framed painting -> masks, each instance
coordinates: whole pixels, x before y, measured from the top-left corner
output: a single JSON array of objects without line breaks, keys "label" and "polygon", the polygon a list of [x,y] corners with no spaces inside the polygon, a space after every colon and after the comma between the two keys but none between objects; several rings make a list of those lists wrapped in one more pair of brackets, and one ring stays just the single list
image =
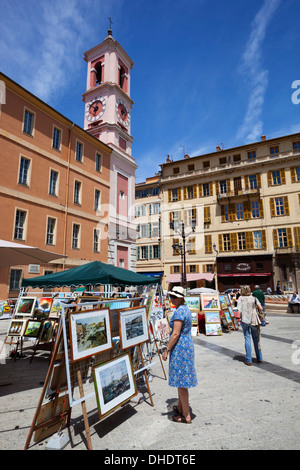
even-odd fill
[{"label": "framed painting", "polygon": [[227,306],[230,306],[231,305],[231,301],[229,295],[228,294],[224,294],[226,303],[227,303]]},{"label": "framed painting", "polygon": [[224,309],[226,310],[223,310],[224,315],[228,324],[228,325],[232,325],[232,319],[231,317],[228,309]]},{"label": "framed painting", "polygon": [[42,323],[42,321],[36,320],[27,320],[27,322],[26,327],[24,332],[24,336],[29,337],[38,338],[40,330]]},{"label": "framed painting", "polygon": [[164,318],[160,319],[156,319],[154,322],[154,327],[156,334],[156,336],[160,342],[164,340],[169,339],[170,333],[170,327],[167,318]]},{"label": "framed painting", "polygon": [[98,409],[99,417],[102,418],[110,413],[128,401],[137,394],[137,389],[134,377],[132,365],[129,352],[111,360],[109,360],[94,366],[93,371],[94,383]]},{"label": "framed painting", "polygon": [[149,336],[146,306],[141,306],[132,308],[120,310],[119,313],[119,322],[120,342],[122,350],[132,347],[145,342],[149,340]]},{"label": "framed painting", "polygon": [[26,325],[26,320],[15,320],[15,319],[11,321],[7,334],[9,336],[22,336],[24,332],[24,329]]},{"label": "framed painting", "polygon": [[108,309],[97,309],[95,310],[82,312],[70,313],[69,325],[71,344],[71,355],[72,361],[80,360],[112,348],[112,342],[110,322],[109,312]]},{"label": "framed painting", "polygon": [[220,307],[222,310],[228,308],[228,306],[225,296],[225,294],[219,294],[219,297]]},{"label": "framed painting", "polygon": [[149,320],[151,313],[152,308],[155,296],[156,291],[154,289],[149,292],[147,297],[144,301],[144,305],[146,305],[147,319],[148,320]]},{"label": "framed painting", "polygon": [[53,335],[55,322],[50,320],[47,320],[43,322],[39,336],[39,341],[43,343],[45,342],[49,342]]},{"label": "framed painting", "polygon": [[42,297],[39,301],[38,307],[37,308],[34,314],[34,317],[38,319],[46,319],[48,318],[50,314],[53,301],[53,298],[48,298]]},{"label": "framed painting", "polygon": [[200,311],[201,310],[200,305],[200,296],[186,296],[185,299],[185,303],[187,306],[191,311],[194,310]]},{"label": "framed painting", "polygon": [[16,315],[18,315],[32,317],[32,316],[34,312],[36,301],[36,297],[21,297],[16,307],[15,314]]},{"label": "framed painting", "polygon": [[212,324],[215,323],[219,323],[221,322],[220,317],[219,311],[204,311],[205,318],[205,322],[208,323]]},{"label": "framed painting", "polygon": [[214,323],[209,324],[206,324],[205,327],[205,334],[208,336],[219,336],[223,334],[222,332],[222,328],[220,323]]},{"label": "framed painting", "polygon": [[171,308],[170,301],[169,299],[164,299],[164,302],[163,300],[165,310],[169,310]]},{"label": "framed painting", "polygon": [[50,313],[50,317],[58,318],[61,313],[62,309],[61,302],[62,298],[58,297],[59,298],[55,298],[51,299],[53,300]]},{"label": "framed painting", "polygon": [[220,308],[220,306],[218,294],[201,294],[202,310],[219,310]]}]

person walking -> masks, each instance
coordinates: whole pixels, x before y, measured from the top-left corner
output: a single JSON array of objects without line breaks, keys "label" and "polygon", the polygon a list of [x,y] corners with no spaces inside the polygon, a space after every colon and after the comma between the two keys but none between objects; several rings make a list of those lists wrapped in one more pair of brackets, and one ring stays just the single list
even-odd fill
[{"label": "person walking", "polygon": [[259,285],[255,285],[255,289],[252,293],[252,295],[258,299],[263,309],[263,320],[261,320],[262,327],[263,325],[264,327],[266,323],[270,323],[268,322],[266,322],[265,313],[265,296],[263,292],[261,290]]},{"label": "person walking", "polygon": [[245,341],[245,351],[246,353],[245,364],[251,367],[252,363],[251,340],[252,338],[257,359],[259,363],[262,362],[262,354],[260,344],[260,321],[257,312],[257,307],[261,313],[262,311],[262,307],[258,299],[251,295],[251,290],[249,286],[242,286],[241,291],[241,295],[238,300],[238,304],[237,307],[241,317],[241,325],[243,330]]},{"label": "person walking", "polygon": [[169,354],[169,386],[178,388],[178,405],[173,407],[175,414],[172,419],[178,423],[184,423],[188,424],[192,423],[189,405],[189,388],[197,386],[197,379],[195,367],[194,350],[194,346],[191,334],[192,320],[192,315],[189,309],[185,304],[184,295],[184,289],[180,286],[175,286],[169,293],[170,298],[176,309],[170,321],[171,332],[168,344],[162,355],[163,360],[166,361]]}]

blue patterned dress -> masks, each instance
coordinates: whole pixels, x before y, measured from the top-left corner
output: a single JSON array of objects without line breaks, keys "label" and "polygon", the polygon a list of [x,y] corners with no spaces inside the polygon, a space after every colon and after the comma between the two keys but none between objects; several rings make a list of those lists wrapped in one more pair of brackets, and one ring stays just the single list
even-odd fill
[{"label": "blue patterned dress", "polygon": [[173,387],[188,388],[197,386],[197,380],[194,359],[194,346],[191,334],[192,319],[192,315],[189,309],[186,305],[182,305],[177,309],[176,309],[170,321],[171,333],[172,334],[175,320],[182,320],[182,326],[180,336],[177,342],[170,351],[169,362],[169,385]]}]

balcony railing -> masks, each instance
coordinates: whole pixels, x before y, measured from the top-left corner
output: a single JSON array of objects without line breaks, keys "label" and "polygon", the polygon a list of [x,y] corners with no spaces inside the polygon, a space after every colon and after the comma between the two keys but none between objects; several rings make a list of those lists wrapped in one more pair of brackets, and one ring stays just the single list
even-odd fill
[{"label": "balcony railing", "polygon": [[220,201],[224,199],[236,197],[251,196],[256,196],[256,197],[260,195],[260,188],[256,188],[252,189],[242,189],[231,191],[226,191],[228,192],[218,194],[217,197],[218,201]]},{"label": "balcony railing", "polygon": [[170,175],[161,177],[161,183],[170,181],[171,180],[175,180],[208,175],[212,173],[223,172],[226,170],[233,170],[237,168],[245,167],[252,168],[266,162],[272,162],[286,160],[300,156],[300,150],[290,150],[292,151],[281,152],[276,156],[268,154],[260,157],[258,157],[254,160],[244,159],[236,162],[232,161],[225,164],[219,165],[212,167],[205,168],[192,171],[187,171],[183,173],[175,174]]}]

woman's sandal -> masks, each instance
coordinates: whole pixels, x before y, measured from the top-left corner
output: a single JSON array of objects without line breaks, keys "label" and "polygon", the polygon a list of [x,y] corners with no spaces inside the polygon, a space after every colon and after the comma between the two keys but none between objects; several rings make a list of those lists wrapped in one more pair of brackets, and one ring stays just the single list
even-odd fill
[{"label": "woman's sandal", "polygon": [[176,415],[172,417],[173,421],[179,423],[192,424],[192,420],[186,420],[186,418],[184,416],[180,415]]},{"label": "woman's sandal", "polygon": [[182,412],[181,414],[178,408],[178,406],[174,405],[173,408],[173,410],[176,414],[177,415],[181,416],[182,414]]}]

